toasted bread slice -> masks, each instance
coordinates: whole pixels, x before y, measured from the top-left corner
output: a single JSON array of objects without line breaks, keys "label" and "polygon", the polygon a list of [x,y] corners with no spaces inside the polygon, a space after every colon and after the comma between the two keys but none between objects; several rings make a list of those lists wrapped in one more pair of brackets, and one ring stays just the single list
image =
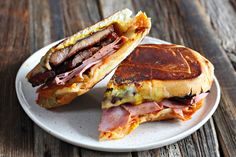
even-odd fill
[{"label": "toasted bread slice", "polygon": [[118,139],[122,138],[128,134],[142,123],[150,121],[156,121],[172,119],[188,120],[202,105],[212,85],[214,73],[214,67],[207,59],[192,49],[177,45],[170,45],[162,44],[158,45],[154,44],[147,44],[139,46],[120,64],[112,78],[108,84],[107,87],[102,104],[103,113],[99,129],[100,132],[99,139],[104,140]]},{"label": "toasted bread slice", "polygon": [[85,93],[88,91],[97,83],[113,70],[121,61],[125,59],[140,42],[149,31],[151,26],[151,22],[149,18],[143,12],[139,12],[135,17],[131,17],[132,12],[128,9],[124,9],[101,21],[67,38],[63,41],[54,47],[50,49],[47,53],[41,60],[39,64],[32,70],[28,73],[27,77],[29,80],[37,75],[53,69],[52,65],[50,63],[51,56],[57,52],[74,45],[79,41],[90,36],[90,35],[100,31],[112,25],[118,35],[126,38],[126,42],[113,53],[102,58],[102,60],[97,63],[90,68],[81,76],[77,75],[62,85],[55,84],[43,86],[38,89],[38,96],[37,103],[41,106],[47,108],[51,108],[63,105],[68,104],[76,97]]},{"label": "toasted bread slice", "polygon": [[177,45],[168,45],[162,44],[158,45],[150,44],[145,44],[136,48],[133,53],[122,62],[117,69],[114,75],[108,84],[102,104],[102,108],[108,108],[126,103],[140,104],[145,100],[154,101],[158,102],[165,98],[178,97],[183,97],[187,95],[196,95],[209,90],[212,84],[214,72],[214,67],[207,59],[192,49]]}]

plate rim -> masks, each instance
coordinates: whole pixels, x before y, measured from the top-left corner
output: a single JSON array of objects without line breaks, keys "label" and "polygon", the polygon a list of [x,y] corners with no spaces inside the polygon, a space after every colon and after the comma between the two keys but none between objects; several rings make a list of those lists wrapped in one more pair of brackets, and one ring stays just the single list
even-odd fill
[{"label": "plate rim", "polygon": [[[28,61],[35,56],[38,51],[43,51],[41,50],[52,46],[57,44],[58,43],[64,39],[61,39],[43,47],[30,56],[23,62],[18,71],[16,76],[15,83],[15,88],[18,100],[25,113],[28,115],[33,122],[45,131],[51,135],[61,140],[74,145],[77,146],[81,147],[95,150],[99,151],[114,152],[123,152],[140,151],[157,148],[165,146],[171,144],[180,140],[190,135],[194,132],[196,131],[204,125],[211,117],[216,110],[219,104],[220,100],[220,96],[221,92],[219,83],[216,77],[214,75],[214,81],[216,88],[216,97],[214,106],[212,108],[208,114],[196,125],[187,130],[186,130],[175,136],[162,140],[161,139],[162,143],[154,142],[147,144],[141,145],[131,148],[132,147],[126,148],[109,148],[101,147],[83,143],[81,143],[78,141],[76,142],[72,140],[65,137],[59,133],[53,131],[53,129],[47,127],[44,123],[37,119],[27,106],[26,104],[28,104],[25,98],[24,97],[23,92],[20,91],[21,87],[20,77],[20,73],[23,68]],[[157,41],[158,42],[165,44],[171,44],[171,43],[155,38],[147,36],[145,38]]]}]

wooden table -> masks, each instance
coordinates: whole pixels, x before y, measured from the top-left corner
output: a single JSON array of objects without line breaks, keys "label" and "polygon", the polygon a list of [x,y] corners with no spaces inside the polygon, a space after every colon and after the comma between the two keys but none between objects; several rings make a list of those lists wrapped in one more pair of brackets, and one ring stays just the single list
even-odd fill
[{"label": "wooden table", "polygon": [[[0,157],[16,156],[17,157],[37,156],[52,157],[66,157],[70,156],[74,157],[79,156],[84,157],[88,156],[95,157],[101,156],[138,157],[170,156],[174,157],[183,156],[236,156],[236,75],[235,71],[236,65],[236,0],[145,0],[86,0],[10,0],[0,1],[0,79],[0,146]],[[112,153],[100,152],[74,146],[57,139],[50,135],[34,124],[21,108],[16,96],[14,84],[16,73],[23,61],[38,49],[52,42],[74,33],[81,29],[94,23],[109,15],[115,11],[127,7],[136,12],[143,9],[152,19],[152,28],[149,35],[155,37],[175,43],[182,44],[197,50],[211,60],[215,66],[215,73],[220,83],[222,91],[220,104],[217,110],[211,119],[202,127],[190,136],[176,143],[160,148],[147,151],[122,153]]]}]

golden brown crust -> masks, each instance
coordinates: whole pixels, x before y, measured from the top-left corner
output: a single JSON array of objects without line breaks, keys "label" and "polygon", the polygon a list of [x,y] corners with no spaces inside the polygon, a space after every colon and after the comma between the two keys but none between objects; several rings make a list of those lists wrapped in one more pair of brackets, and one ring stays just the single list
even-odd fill
[{"label": "golden brown crust", "polygon": [[[127,37],[128,40],[123,44],[119,50],[107,57],[102,60],[101,62],[90,68],[88,75],[83,75],[84,79],[82,79],[79,77],[75,77],[63,86],[56,86],[41,90],[39,90],[38,100],[38,104],[46,108],[51,108],[67,104],[71,102],[75,97],[83,94],[90,90],[93,86],[106,76],[109,73],[124,59],[129,55],[132,51],[141,41],[144,37],[149,31],[151,26],[151,22],[149,18],[142,12],[140,12],[132,19],[129,18],[131,12],[126,10],[125,12],[120,12],[115,14],[96,24],[84,30],[79,34],[87,33],[92,29],[103,26],[107,26],[115,22],[116,29],[119,29],[119,32],[124,32],[120,35]],[[46,61],[47,55],[46,55],[43,60]],[[119,19],[120,21],[116,20]],[[121,20],[124,19],[124,21]]]},{"label": "golden brown crust", "polygon": [[[206,91],[210,90],[213,80],[214,72],[214,68],[212,64],[204,57],[200,55],[200,54],[193,50],[180,45],[155,45],[165,49],[171,49],[177,51],[187,51],[193,55],[198,63],[201,73],[196,76],[192,78],[182,79],[173,79],[165,80],[153,78],[148,80],[150,73],[146,73],[147,77],[140,81],[130,82],[129,79],[127,83],[125,79],[124,80],[125,83],[117,83],[117,81],[114,77],[108,84],[107,87],[108,89],[105,94],[104,100],[102,103],[102,108],[109,108],[113,106],[117,106],[125,103],[130,102],[134,104],[139,104],[146,100],[159,102],[165,98],[176,97],[182,97],[190,94],[194,95],[195,93],[196,95]],[[116,101],[112,101],[114,96],[120,98]],[[132,53],[131,55],[136,55]],[[151,69],[146,69],[147,71]],[[168,74],[168,72],[165,73]],[[116,76],[116,71],[115,74]]]},{"label": "golden brown crust", "polygon": [[120,64],[115,73],[112,79],[114,83],[119,85],[124,84],[137,83],[141,81],[158,80],[177,80],[190,79],[195,78],[201,74],[201,67],[198,61],[193,53],[189,53],[188,49],[184,47],[177,47],[174,45],[167,44],[169,45],[161,44],[162,45],[153,44],[145,44],[143,45],[139,45],[132,53],[132,55],[130,55]]}]

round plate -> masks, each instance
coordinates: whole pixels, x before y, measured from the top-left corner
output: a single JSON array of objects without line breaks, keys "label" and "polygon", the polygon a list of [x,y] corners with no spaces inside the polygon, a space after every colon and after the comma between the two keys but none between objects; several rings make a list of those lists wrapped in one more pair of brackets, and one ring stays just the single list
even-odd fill
[{"label": "round plate", "polygon": [[[99,83],[89,92],[79,97],[69,105],[50,110],[45,109],[39,106],[35,103],[36,97],[35,90],[27,81],[25,77],[28,72],[37,64],[42,56],[46,53],[48,49],[59,42],[59,40],[37,51],[24,62],[20,68],[17,75],[15,85],[18,98],[21,105],[30,118],[38,125],[50,134],[62,140],[75,145],[92,149],[103,151],[120,152],[133,151],[137,151],[155,148],[167,145],[175,142],[191,134],[202,126],[212,115],[218,106],[220,98],[220,88],[217,79],[214,77],[214,82],[210,93],[207,97],[205,103],[200,110],[199,110],[193,115],[192,119],[184,122],[175,120],[156,122],[150,122],[141,125],[126,137],[120,140],[106,141],[98,142],[98,126],[100,121],[101,113],[100,105],[106,86],[114,71]],[[168,44],[167,42],[157,39],[149,37],[146,37],[142,43]]]}]

